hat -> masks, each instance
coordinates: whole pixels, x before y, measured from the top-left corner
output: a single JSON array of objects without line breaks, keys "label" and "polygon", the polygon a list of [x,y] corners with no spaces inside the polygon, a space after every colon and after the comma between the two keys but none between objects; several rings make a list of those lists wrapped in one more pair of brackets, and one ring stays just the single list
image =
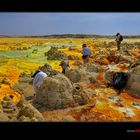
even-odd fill
[{"label": "hat", "polygon": [[87,45],[85,44],[83,44],[82,47],[87,47]]},{"label": "hat", "polygon": [[40,72],[42,70],[36,70],[35,73],[30,77],[34,78],[36,75],[36,74]]},{"label": "hat", "polygon": [[121,34],[119,33],[117,33],[116,36]]}]

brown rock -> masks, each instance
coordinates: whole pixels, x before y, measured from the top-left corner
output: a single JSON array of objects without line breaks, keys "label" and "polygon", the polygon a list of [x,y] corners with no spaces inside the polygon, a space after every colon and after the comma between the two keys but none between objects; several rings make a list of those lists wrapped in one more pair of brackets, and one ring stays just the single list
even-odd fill
[{"label": "brown rock", "polygon": [[91,83],[96,83],[96,78],[94,77],[89,77],[90,84]]},{"label": "brown rock", "polygon": [[76,55],[69,55],[68,58],[70,60],[79,60],[79,57]]},{"label": "brown rock", "polygon": [[71,81],[74,83],[82,82],[86,82],[89,83],[94,81],[92,81],[94,77],[95,80],[97,76],[97,73],[93,72],[90,72],[86,71],[86,67],[82,67],[81,69],[70,69],[66,70],[66,73],[65,74],[70,80]]},{"label": "brown rock", "polygon": [[66,73],[65,74],[70,80],[71,81],[75,83],[80,81],[81,79],[81,75],[78,69],[70,69],[66,70]]},{"label": "brown rock", "polygon": [[101,71],[101,69],[99,65],[96,65],[91,63],[87,63],[86,66],[86,70],[89,72],[96,72],[97,73]]},{"label": "brown rock", "polygon": [[24,103],[22,108],[20,109],[19,114],[19,118],[22,116],[29,117],[27,118],[33,119],[34,118],[38,121],[44,121],[44,119],[41,113],[29,103],[27,102],[25,103]]},{"label": "brown rock", "polygon": [[11,83],[10,84],[10,79],[8,78],[3,78],[1,82],[3,84],[5,84],[10,85]]},{"label": "brown rock", "polygon": [[135,74],[140,74],[140,65],[139,65],[135,67],[130,71]]},{"label": "brown rock", "polygon": [[84,90],[82,86],[79,84],[74,84],[73,97],[76,103],[80,104],[78,105],[83,105],[87,103],[91,98],[95,96],[95,91],[91,89],[88,89]]},{"label": "brown rock", "polygon": [[74,105],[74,101],[72,95],[73,86],[72,85],[70,81],[66,76],[62,74],[58,74],[53,77],[47,77],[44,81],[42,85],[40,86],[39,93],[37,93],[35,101],[43,106],[44,106],[48,109],[56,109],[69,107]]},{"label": "brown rock", "polygon": [[0,122],[4,121],[5,122],[10,120],[6,114],[2,113],[0,113]]},{"label": "brown rock", "polygon": [[31,122],[31,118],[25,116],[21,116],[18,120],[22,122]]},{"label": "brown rock", "polygon": [[105,73],[104,78],[105,80],[111,82],[113,77],[114,72],[111,70],[107,70]]},{"label": "brown rock", "polygon": [[140,75],[139,74],[131,73],[130,72],[130,76],[127,82],[126,90],[129,94],[133,96],[133,97],[140,98]]}]

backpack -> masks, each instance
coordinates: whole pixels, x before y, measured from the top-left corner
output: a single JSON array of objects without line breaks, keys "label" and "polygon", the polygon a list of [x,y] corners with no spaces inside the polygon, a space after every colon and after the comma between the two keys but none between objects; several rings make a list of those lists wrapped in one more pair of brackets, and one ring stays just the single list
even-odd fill
[{"label": "backpack", "polygon": [[128,80],[128,76],[127,73],[122,72],[118,72],[113,75],[113,80],[111,84],[109,84],[119,91],[120,94],[120,92],[126,85]]},{"label": "backpack", "polygon": [[124,36],[120,35],[120,41],[123,41],[123,37]]}]

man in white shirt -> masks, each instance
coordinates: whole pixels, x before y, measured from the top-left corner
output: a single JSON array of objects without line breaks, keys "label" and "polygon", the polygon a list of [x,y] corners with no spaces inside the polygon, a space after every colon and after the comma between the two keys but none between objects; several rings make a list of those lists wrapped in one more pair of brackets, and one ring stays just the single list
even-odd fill
[{"label": "man in white shirt", "polygon": [[43,81],[47,76],[47,74],[42,71],[38,70],[38,72],[37,70],[33,76],[31,77],[35,78],[33,80],[33,84],[35,92],[38,93],[39,86],[43,83]]}]

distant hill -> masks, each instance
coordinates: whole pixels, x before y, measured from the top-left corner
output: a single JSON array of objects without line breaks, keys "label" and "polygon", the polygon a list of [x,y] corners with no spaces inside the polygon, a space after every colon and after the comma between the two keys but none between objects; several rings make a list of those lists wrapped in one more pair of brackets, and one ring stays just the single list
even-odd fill
[{"label": "distant hill", "polygon": [[[113,38],[116,36],[114,35],[115,36],[111,35],[102,35],[88,34],[56,34],[52,35],[45,35],[35,36],[37,35],[31,36],[8,36],[0,35],[0,37],[11,37],[9,38],[16,37],[22,37],[29,38],[27,37],[34,38]],[[140,35],[125,35],[124,38],[140,38]]]},{"label": "distant hill", "polygon": [[43,37],[52,37],[56,38],[54,37],[59,38],[59,37],[62,38],[93,38],[106,37],[114,37],[112,36],[108,36],[96,35],[82,34],[63,34],[59,35],[47,35]]},{"label": "distant hill", "polygon": [[81,34],[55,34],[53,35],[42,35],[38,36],[34,35],[35,36],[8,36],[0,35],[0,37],[34,37],[32,38],[37,37],[38,38],[42,37],[45,38],[43,37],[48,38],[91,38],[104,37],[112,37],[114,36],[109,36],[95,35]]}]

